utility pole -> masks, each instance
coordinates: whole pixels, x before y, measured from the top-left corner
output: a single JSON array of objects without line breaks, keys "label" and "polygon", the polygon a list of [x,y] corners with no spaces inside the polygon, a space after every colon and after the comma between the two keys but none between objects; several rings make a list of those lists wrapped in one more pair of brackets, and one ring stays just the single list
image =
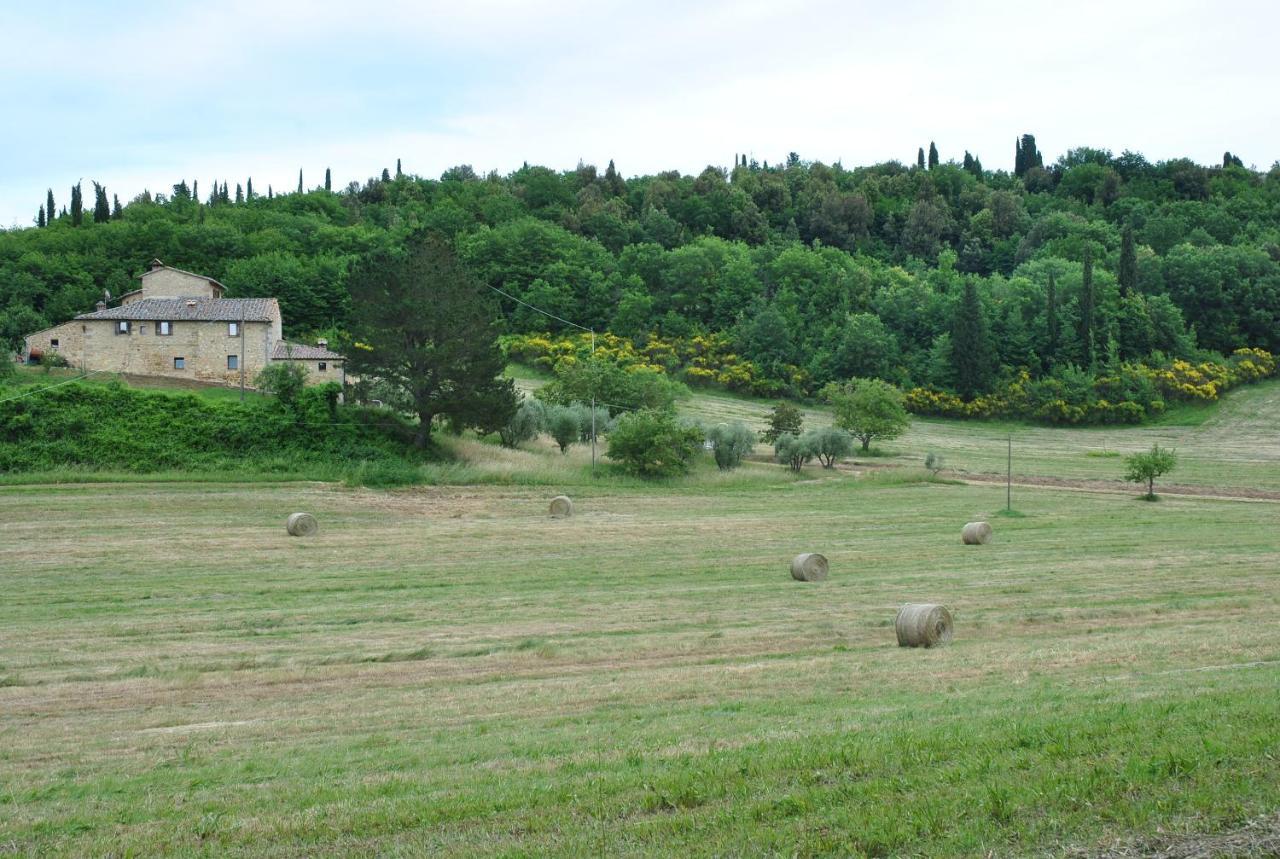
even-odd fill
[{"label": "utility pole", "polygon": [[1006,510],[1012,513],[1011,502],[1011,432],[1008,436],[1007,471],[1006,498]]},{"label": "utility pole", "polygon": [[[591,415],[592,420],[591,431],[592,455],[592,476],[595,477],[596,473],[596,437],[597,433],[596,416],[595,382],[592,380]],[[594,371],[595,331],[591,329],[591,353],[593,361],[593,373]]]}]

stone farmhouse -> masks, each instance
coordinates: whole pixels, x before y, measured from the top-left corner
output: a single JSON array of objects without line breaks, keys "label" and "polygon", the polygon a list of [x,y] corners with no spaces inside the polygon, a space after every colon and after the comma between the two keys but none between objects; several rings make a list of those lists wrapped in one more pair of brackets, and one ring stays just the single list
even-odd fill
[{"label": "stone farmhouse", "polygon": [[141,287],[121,296],[117,307],[99,301],[96,310],[76,316],[73,320],[25,337],[24,361],[56,352],[72,366],[88,371],[182,378],[214,383],[252,385],[257,373],[272,362],[293,361],[306,369],[308,383],[345,382],[345,360],[322,340],[315,345],[289,343],[283,339],[281,312],[276,298],[223,298],[224,286],[214,279],[152,261],[149,270],[140,275]]}]

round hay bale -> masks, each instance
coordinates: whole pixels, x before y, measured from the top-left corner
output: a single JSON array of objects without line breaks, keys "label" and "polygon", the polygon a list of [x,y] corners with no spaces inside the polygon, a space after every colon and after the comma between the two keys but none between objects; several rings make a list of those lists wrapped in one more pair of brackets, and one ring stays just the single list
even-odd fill
[{"label": "round hay bale", "polygon": [[562,495],[552,499],[549,506],[550,514],[553,518],[565,518],[573,515],[573,502],[569,497]]},{"label": "round hay bale", "polygon": [[962,531],[962,540],[965,545],[982,545],[986,544],[990,541],[992,534],[992,529],[988,522],[983,521],[978,522],[971,522],[965,525]]},{"label": "round hay bale", "polygon": [[828,578],[829,566],[826,556],[816,553],[803,553],[798,555],[792,560],[790,570],[794,580],[808,582],[822,581]]},{"label": "round hay bale", "polygon": [[932,647],[950,642],[953,634],[952,617],[947,608],[936,604],[906,604],[899,609],[895,623],[895,628],[899,647]]},{"label": "round hay bale", "polygon": [[315,535],[318,530],[318,523],[315,517],[308,513],[297,512],[290,515],[286,523],[286,528],[289,535],[297,537],[307,537]]}]

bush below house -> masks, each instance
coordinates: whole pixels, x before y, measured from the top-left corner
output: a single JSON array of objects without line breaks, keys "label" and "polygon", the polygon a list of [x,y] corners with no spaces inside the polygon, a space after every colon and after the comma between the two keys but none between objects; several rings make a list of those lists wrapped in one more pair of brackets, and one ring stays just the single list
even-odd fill
[{"label": "bush below house", "polygon": [[403,472],[416,455],[412,447],[413,427],[401,418],[385,411],[338,405],[327,386],[305,389],[289,408],[273,400],[247,403],[210,401],[196,396],[129,389],[117,383],[94,385],[75,383],[21,397],[39,388],[7,388],[8,401],[0,404],[0,472],[24,472],[74,468],[150,473],[169,471],[237,471],[305,473],[317,469],[331,475],[335,466],[351,468],[385,483],[392,474],[395,482],[405,482]]}]

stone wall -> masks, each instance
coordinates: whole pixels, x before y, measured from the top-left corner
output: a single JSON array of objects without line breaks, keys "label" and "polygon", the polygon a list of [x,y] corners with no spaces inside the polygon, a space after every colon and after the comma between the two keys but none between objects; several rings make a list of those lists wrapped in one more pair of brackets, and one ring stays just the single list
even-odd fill
[{"label": "stone wall", "polygon": [[147,298],[218,298],[222,295],[206,278],[166,268],[157,268],[142,274],[140,291],[124,297],[120,304],[125,305]]},{"label": "stone wall", "polygon": [[[116,334],[117,320],[74,320],[27,337],[27,351],[36,348],[43,352],[57,351],[73,366],[106,372],[171,377],[239,385],[241,370],[227,368],[227,355],[236,355],[243,364],[246,383],[252,385],[257,373],[265,367],[278,336],[279,323],[245,322],[243,337],[228,335],[228,323],[224,321],[177,321],[172,323],[172,335],[156,335],[157,322],[131,320],[129,334]],[[184,358],[184,368],[174,366],[174,357]],[[56,351],[51,343],[55,338],[59,341]]]}]

